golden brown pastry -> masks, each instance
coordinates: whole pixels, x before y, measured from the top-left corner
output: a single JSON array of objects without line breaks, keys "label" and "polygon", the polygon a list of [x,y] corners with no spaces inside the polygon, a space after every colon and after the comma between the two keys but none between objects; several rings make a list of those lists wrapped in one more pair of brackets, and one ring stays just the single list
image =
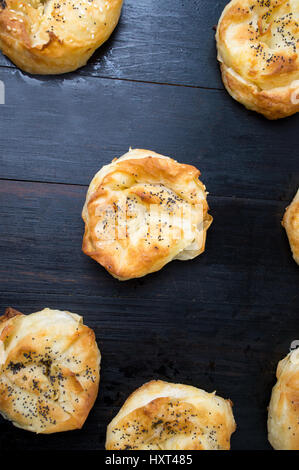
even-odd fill
[{"label": "golden brown pastry", "polygon": [[299,189],[291,205],[287,208],[283,219],[282,224],[286,230],[289,240],[293,255],[293,256],[298,265],[299,263]]},{"label": "golden brown pastry", "polygon": [[191,386],[169,383],[161,381],[150,381],[134,392],[127,400],[117,415],[109,425],[107,431],[106,450],[229,450],[231,434],[235,431],[236,427],[232,411],[232,405],[230,401]]},{"label": "golden brown pastry", "polygon": [[225,87],[232,97],[246,106],[247,108],[261,113],[269,119],[278,119],[294,114],[299,110],[299,10],[299,0],[232,0],[225,8],[219,21],[216,36],[218,52],[218,59],[221,65],[222,76]]},{"label": "golden brown pastry", "polygon": [[107,40],[116,26],[120,16],[123,0],[82,0],[78,1],[66,0],[59,2],[55,0],[0,0],[0,48],[20,69],[33,74],[59,74],[73,71],[85,64],[97,48]]},{"label": "golden brown pastry", "polygon": [[82,427],[94,403],[98,393],[99,379],[100,354],[95,339],[94,332],[83,324],[82,317],[66,311],[52,310],[47,308],[39,312],[26,316],[12,309],[7,309],[5,315],[0,318],[0,414],[5,418],[11,421],[17,427],[33,432],[46,434],[77,429]]},{"label": "golden brown pastry", "polygon": [[200,172],[195,167],[179,163],[172,159],[148,150],[135,149],[102,168],[91,181],[82,215],[85,225],[85,232],[83,242],[83,251],[103,266],[116,278],[123,280],[140,277],[160,269],[173,259],[186,260],[194,258],[203,252],[205,248],[206,232],[212,221],[212,217],[208,213],[205,187],[198,179]]},{"label": "golden brown pastry", "polygon": [[274,449],[279,450],[299,450],[299,360],[299,350],[297,349],[287,355],[283,360],[279,362],[277,369],[277,382],[273,389],[268,412],[268,435],[269,441]]}]

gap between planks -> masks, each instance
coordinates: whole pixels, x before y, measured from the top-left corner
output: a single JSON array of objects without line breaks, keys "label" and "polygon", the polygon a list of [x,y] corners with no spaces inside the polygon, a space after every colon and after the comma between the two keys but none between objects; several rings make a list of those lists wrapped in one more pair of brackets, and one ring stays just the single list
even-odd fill
[{"label": "gap between planks", "polygon": [[[56,185],[70,187],[75,187],[84,188],[88,189],[89,185],[90,184],[70,183],[65,182],[45,181],[34,180],[20,179],[6,178],[0,177],[0,182],[3,181],[19,183],[37,184],[46,185]],[[274,199],[269,198],[269,199],[254,197],[248,198],[250,197],[234,196],[225,196],[214,194],[209,193],[208,198],[213,199],[211,198],[226,200],[246,201],[250,201],[254,202],[254,201],[271,203],[272,202],[284,202],[288,203],[289,199],[286,198]]]},{"label": "gap between planks", "polygon": [[[127,78],[121,78],[102,75],[96,75],[83,72],[79,72],[79,76],[89,77],[87,78],[102,79],[129,82],[135,83],[165,86],[180,87],[195,89],[199,89],[215,91],[225,91],[223,87],[221,88],[204,86],[200,85],[194,85],[174,83],[160,82],[143,80],[139,80]],[[18,71],[27,76],[30,77],[32,76],[23,72],[19,69],[13,66],[5,65],[0,65],[0,69],[7,69],[13,71]],[[59,75],[48,76],[56,79],[59,78]],[[63,74],[67,76],[69,74]]]},{"label": "gap between planks", "polygon": [[[137,301],[141,303],[146,302],[151,302],[158,303],[169,302],[168,297],[155,297],[151,298],[143,297],[122,297],[124,296],[107,297],[102,294],[85,294],[81,292],[75,295],[65,292],[49,291],[51,292],[44,291],[41,293],[36,291],[8,290],[0,290],[1,295],[6,295],[17,294],[24,295],[24,301],[27,296],[34,296],[35,300],[39,298],[43,298],[45,296],[52,296],[56,298],[66,298],[75,299],[75,301],[88,298],[91,304],[95,300],[103,299],[106,302],[122,301],[127,303],[131,301],[135,302]],[[228,301],[221,301],[220,304],[232,307],[246,308],[250,304],[244,303]],[[219,302],[211,300],[204,300],[203,305],[214,306],[212,305],[219,307]],[[191,304],[194,305],[194,300],[186,298],[181,301],[187,305]],[[266,305],[261,303],[253,306],[253,308],[262,308]],[[276,303],[277,308],[278,306],[285,307],[286,303]],[[291,300],[293,303],[298,297],[296,294]],[[134,279],[138,281],[138,278]]]}]

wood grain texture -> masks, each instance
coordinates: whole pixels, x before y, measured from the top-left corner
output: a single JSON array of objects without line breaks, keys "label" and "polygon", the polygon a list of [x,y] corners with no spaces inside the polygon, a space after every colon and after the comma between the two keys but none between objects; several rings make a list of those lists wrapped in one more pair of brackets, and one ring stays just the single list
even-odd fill
[{"label": "wood grain texture", "polygon": [[[79,71],[79,75],[84,75],[167,83],[217,88],[222,88],[221,78],[217,67],[215,67],[216,55],[213,25],[216,25],[227,0],[216,1],[204,0],[125,0],[122,16],[119,25],[111,38],[103,47],[98,50],[87,65]],[[0,65],[13,67],[10,61],[0,54]]]},{"label": "wood grain texture", "polygon": [[80,77],[75,74],[65,79],[31,79],[16,71],[0,69],[0,79],[6,83],[6,105],[1,107],[1,133],[0,174],[2,178],[87,185],[95,173],[105,164],[126,152],[130,146],[151,149],[199,167],[204,182],[212,195],[281,200],[289,201],[295,192],[299,178],[298,156],[293,147],[298,135],[299,115],[276,122],[270,122],[243,107],[231,99],[225,91],[207,90]]},{"label": "wood grain texture", "polygon": [[[227,1],[193,0],[126,0],[120,24],[109,42],[96,53],[88,65],[76,73],[60,77],[31,77],[19,71],[0,54],[0,78],[6,87],[6,105],[0,105],[0,314],[9,305],[29,314],[46,306],[71,310],[84,316],[86,323],[94,329],[103,355],[102,372],[99,397],[83,430],[51,436],[36,436],[17,429],[0,417],[0,450],[52,450],[103,449],[107,425],[129,394],[146,381],[155,378],[191,384],[232,399],[238,428],[232,440],[232,449],[268,449],[266,426],[267,408],[277,363],[287,353],[291,342],[299,338],[298,297],[299,270],[291,256],[286,235],[280,224],[285,208],[298,187],[299,175],[297,148],[299,115],[276,122],[269,122],[233,101],[223,89],[217,65],[213,27]],[[129,146],[149,148],[197,166],[210,194],[209,201],[214,222],[208,233],[206,252],[193,261],[172,263],[156,274],[124,283],[117,281],[81,252],[83,229],[81,211],[89,182],[99,167],[127,151]]]},{"label": "wood grain texture", "polygon": [[209,233],[206,253],[192,262],[173,262],[159,272],[139,280],[122,283],[113,279],[99,266],[80,252],[83,229],[80,212],[87,188],[78,186],[7,181],[1,183],[0,203],[3,211],[0,230],[1,256],[0,279],[1,290],[0,309],[10,305],[27,313],[38,310],[45,306],[64,308],[84,315],[86,322],[95,329],[103,355],[102,382],[98,401],[84,429],[79,432],[40,438],[12,428],[10,424],[0,419],[0,447],[38,449],[50,449],[103,448],[106,425],[130,392],[147,380],[157,378],[193,384],[211,391],[216,389],[221,395],[232,398],[239,428],[233,439],[233,449],[257,449],[268,448],[266,437],[266,408],[273,382],[276,363],[287,351],[299,328],[298,311],[298,268],[291,259],[285,234],[280,223],[285,203],[279,202],[210,197],[211,211],[216,220]]},{"label": "wood grain texture", "polygon": [[[172,302],[177,298],[178,292],[188,291],[188,297],[197,299],[198,294],[203,301],[209,302],[211,298],[210,285],[212,283],[219,302],[239,303],[244,294],[251,303],[267,304],[270,294],[274,303],[283,304],[283,299],[291,299],[295,296],[294,276],[298,280],[298,269],[291,257],[286,235],[280,223],[285,204],[280,202],[246,200],[226,198],[209,198],[210,210],[215,220],[208,234],[207,250],[205,254],[190,262],[173,262],[159,272],[141,279],[123,283],[115,280],[103,269],[80,252],[84,227],[81,214],[87,188],[78,186],[2,181],[0,190],[2,213],[0,232],[2,259],[0,267],[2,290],[54,293],[76,293],[84,295],[104,295],[123,298],[165,298]],[[272,285],[275,279],[280,282],[281,289],[273,289]]]}]

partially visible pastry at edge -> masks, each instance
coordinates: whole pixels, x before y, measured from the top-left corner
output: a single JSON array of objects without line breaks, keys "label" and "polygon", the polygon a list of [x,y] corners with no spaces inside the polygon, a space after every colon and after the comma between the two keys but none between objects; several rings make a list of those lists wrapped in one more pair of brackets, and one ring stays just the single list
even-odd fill
[{"label": "partially visible pastry at edge", "polygon": [[283,219],[282,224],[286,230],[294,258],[298,265],[299,263],[299,189],[297,193],[291,204],[287,208]]},{"label": "partially visible pastry at edge", "polygon": [[59,74],[73,71],[85,64],[97,48],[107,40],[116,26],[120,16],[123,0],[82,0],[78,1],[66,0],[59,2],[52,0],[0,0],[0,48],[20,69],[33,74]]},{"label": "partially visible pastry at edge", "polygon": [[195,167],[179,163],[172,159],[148,150],[135,149],[102,168],[94,177],[89,188],[82,215],[85,225],[85,232],[83,242],[83,251],[107,269],[112,275],[120,280],[126,280],[143,276],[159,270],[173,259],[186,260],[194,258],[203,252],[205,248],[206,232],[212,221],[212,217],[208,213],[207,194],[204,186],[199,179],[200,172]]},{"label": "partially visible pastry at edge", "polygon": [[117,415],[109,425],[107,430],[106,445],[106,450],[230,450],[230,438],[236,427],[233,415],[231,402],[215,395],[191,386],[169,383],[157,380],[147,383],[133,393],[127,400]]},{"label": "partially visible pastry at edge", "polygon": [[268,439],[274,449],[279,450],[299,450],[299,360],[299,350],[296,349],[279,362],[277,369],[277,382],[273,389],[268,412]]},{"label": "partially visible pastry at edge", "polygon": [[225,8],[219,21],[216,36],[218,52],[218,59],[221,65],[222,76],[225,87],[232,97],[243,104],[249,109],[259,112],[269,119],[279,119],[299,112],[299,0],[232,0]]},{"label": "partially visible pastry at edge", "polygon": [[11,421],[17,427],[33,432],[46,434],[77,429],[82,427],[94,403],[98,393],[99,379],[100,355],[95,339],[94,332],[83,324],[82,316],[65,311],[46,309],[30,315],[24,315],[13,309],[7,309],[5,315],[0,318],[0,414],[5,418]]}]

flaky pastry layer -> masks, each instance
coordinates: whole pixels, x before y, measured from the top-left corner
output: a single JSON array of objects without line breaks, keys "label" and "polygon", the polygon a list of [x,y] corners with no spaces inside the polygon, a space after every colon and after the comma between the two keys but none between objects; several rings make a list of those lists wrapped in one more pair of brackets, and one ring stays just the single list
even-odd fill
[{"label": "flaky pastry layer", "polygon": [[99,381],[100,353],[96,344],[94,332],[83,324],[82,316],[65,311],[47,309],[28,315],[24,315],[12,309],[7,309],[5,315],[0,318],[0,414],[5,418],[11,421],[15,426],[32,432],[46,434],[77,429],[82,427],[97,397]]},{"label": "flaky pastry layer", "polygon": [[273,389],[268,412],[268,435],[269,441],[274,449],[279,450],[299,450],[299,423],[298,419],[299,413],[299,350],[297,349],[287,355],[283,360],[279,362],[277,369],[277,382]]},{"label": "flaky pastry layer", "polygon": [[224,85],[233,98],[244,104],[247,108],[261,113],[269,119],[277,119],[291,115],[299,111],[299,59],[298,55],[299,33],[299,0],[232,0],[225,8],[219,21],[216,36],[218,54]]},{"label": "flaky pastry layer", "polygon": [[232,405],[230,401],[191,386],[169,383],[157,380],[147,383],[133,393],[127,400],[117,415],[109,425],[107,431],[106,450],[229,450],[231,434],[235,431],[236,426],[232,411]]},{"label": "flaky pastry layer", "polygon": [[185,260],[194,258],[203,252],[205,248],[206,232],[212,221],[212,217],[208,213],[205,187],[198,179],[200,173],[195,167],[179,163],[172,159],[148,150],[135,149],[130,151],[122,157],[103,167],[96,175],[90,184],[82,214],[85,225],[85,232],[83,240],[83,251],[107,269],[112,275],[120,280],[126,280],[143,276],[159,270],[173,259]]},{"label": "flaky pastry layer", "polygon": [[30,0],[26,1],[14,0],[1,0],[0,5],[0,49],[21,69],[32,74],[59,74],[73,71],[85,64],[97,48],[107,40],[116,26],[120,16],[123,0],[82,0],[75,2],[71,0],[58,1],[54,0]]},{"label": "flaky pastry layer", "polygon": [[298,265],[299,263],[299,189],[292,203],[287,207],[282,223],[282,224],[286,230],[290,244],[294,259]]}]

